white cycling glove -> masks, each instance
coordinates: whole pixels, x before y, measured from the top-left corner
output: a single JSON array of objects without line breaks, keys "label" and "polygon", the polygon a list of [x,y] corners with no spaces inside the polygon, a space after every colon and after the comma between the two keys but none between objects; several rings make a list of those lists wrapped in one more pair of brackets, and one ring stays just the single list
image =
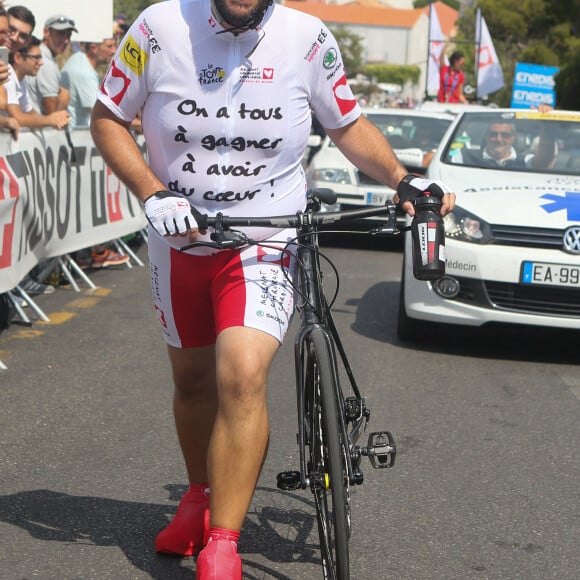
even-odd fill
[{"label": "white cycling glove", "polygon": [[198,222],[195,218],[202,215],[191,206],[187,200],[169,191],[159,191],[154,194],[145,200],[144,205],[145,213],[148,220],[152,227],[162,236],[181,234],[186,234],[192,229],[198,228]]},{"label": "white cycling glove", "polygon": [[446,185],[440,181],[436,181],[423,178],[410,174],[408,174],[400,181],[397,187],[397,193],[399,197],[398,207],[402,208],[403,203],[414,200],[415,198],[423,196],[426,191],[428,195],[432,195],[440,199],[451,190]]}]

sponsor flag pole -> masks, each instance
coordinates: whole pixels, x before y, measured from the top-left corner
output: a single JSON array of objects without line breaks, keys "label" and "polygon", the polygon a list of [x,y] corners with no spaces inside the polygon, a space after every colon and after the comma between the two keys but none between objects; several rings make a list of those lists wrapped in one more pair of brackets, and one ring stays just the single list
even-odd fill
[{"label": "sponsor flag pole", "polygon": [[476,93],[478,97],[487,95],[501,89],[504,85],[503,72],[486,23],[479,8],[477,9],[476,32],[476,43],[477,47],[476,60]]},{"label": "sponsor flag pole", "polygon": [[476,103],[479,98],[479,63],[481,40],[481,10],[478,6],[476,13],[475,43],[475,95]]},{"label": "sponsor flag pole", "polygon": [[430,2],[429,9],[429,26],[428,49],[428,56],[426,76],[426,85],[425,98],[434,93],[435,95],[439,92],[440,76],[440,57],[445,45],[445,41],[438,16],[432,2]]}]

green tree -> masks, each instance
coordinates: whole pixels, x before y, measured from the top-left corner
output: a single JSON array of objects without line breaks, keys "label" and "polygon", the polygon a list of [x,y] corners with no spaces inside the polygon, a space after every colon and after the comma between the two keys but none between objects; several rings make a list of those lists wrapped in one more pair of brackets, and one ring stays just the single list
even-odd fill
[{"label": "green tree", "polygon": [[[485,19],[503,70],[505,87],[489,96],[491,101],[503,106],[510,106],[515,66],[517,62],[523,62],[560,67],[561,72],[556,78],[557,106],[580,109],[580,100],[577,96],[577,80],[579,43],[578,34],[580,30],[580,0],[478,0],[477,5],[464,9],[458,21],[459,32],[457,38],[459,42],[473,41],[475,37],[475,23],[477,6],[479,6]],[[473,51],[466,51],[466,71],[474,70],[474,62]]]},{"label": "green tree", "polygon": [[[436,0],[414,0],[413,4],[414,8],[422,8],[430,4]],[[447,5],[456,10],[459,10],[460,6],[460,0],[442,0],[443,3]]]},{"label": "green tree", "polygon": [[420,76],[420,70],[419,66],[383,64],[368,64],[363,67],[362,72],[368,77],[376,80],[376,82],[397,84],[403,86],[409,81],[413,84],[417,84]]},{"label": "green tree", "polygon": [[347,76],[352,76],[362,71],[363,63],[364,43],[365,38],[350,31],[343,26],[331,27],[331,33],[335,36],[341,52],[344,66]]},{"label": "green tree", "polygon": [[114,14],[125,13],[129,23],[133,21],[139,15],[141,11],[149,6],[163,0],[114,0]]}]

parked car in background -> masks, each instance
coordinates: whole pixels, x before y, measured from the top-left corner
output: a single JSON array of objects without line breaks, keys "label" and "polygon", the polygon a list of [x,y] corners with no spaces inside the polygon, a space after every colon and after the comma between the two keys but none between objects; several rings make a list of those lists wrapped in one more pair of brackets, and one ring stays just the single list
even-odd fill
[{"label": "parked car in background", "polygon": [[[433,112],[422,112],[411,109],[366,109],[362,112],[387,137],[397,156],[410,172],[423,174],[441,139],[454,118],[453,114]],[[360,171],[348,161],[327,136],[323,141],[320,150],[313,158],[307,168],[306,173],[309,188],[324,187],[332,188],[336,192],[338,199],[337,204],[327,209],[338,211],[368,205],[384,205],[387,200],[392,200],[395,191],[379,183],[369,176]]]},{"label": "parked car in background", "polygon": [[[419,281],[413,278],[411,242],[408,235],[405,243],[398,325],[399,336],[405,340],[426,336],[425,323],[450,324],[477,327],[497,323],[573,329],[580,329],[580,112],[555,111],[544,113],[526,110],[493,109],[488,111],[476,110],[461,113],[450,127],[427,170],[427,177],[445,182],[457,195],[456,209],[444,218],[446,241],[446,275],[435,282]],[[495,160],[497,150],[502,147],[509,151],[509,158],[499,165]]]}]

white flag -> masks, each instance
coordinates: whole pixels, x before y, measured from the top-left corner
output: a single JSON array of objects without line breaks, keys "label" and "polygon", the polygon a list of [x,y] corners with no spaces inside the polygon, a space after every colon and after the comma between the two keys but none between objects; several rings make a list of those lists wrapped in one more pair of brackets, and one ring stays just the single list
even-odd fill
[{"label": "white flag", "polygon": [[440,85],[440,56],[445,44],[445,40],[441,28],[439,19],[436,11],[431,2],[429,16],[430,20],[429,39],[429,55],[427,71],[427,93],[432,95],[438,93]]},{"label": "white flag", "polygon": [[476,24],[476,38],[479,42],[479,47],[477,63],[477,93],[479,97],[485,96],[498,90],[504,86],[503,74],[501,66],[494,47],[492,41],[487,25],[479,9]]}]

